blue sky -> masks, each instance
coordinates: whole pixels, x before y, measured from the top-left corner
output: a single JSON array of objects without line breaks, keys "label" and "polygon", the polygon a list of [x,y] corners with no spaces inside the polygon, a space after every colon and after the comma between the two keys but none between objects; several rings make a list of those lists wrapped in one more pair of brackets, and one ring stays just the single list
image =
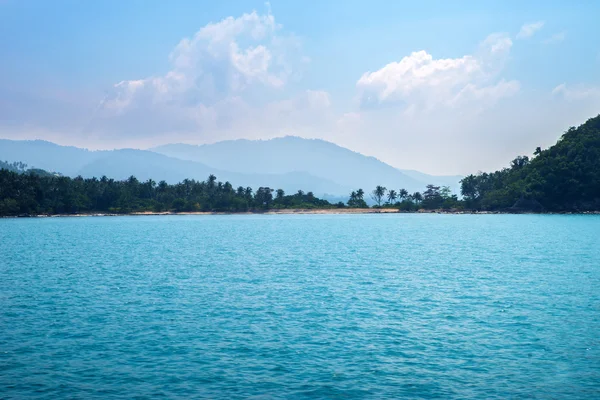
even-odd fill
[{"label": "blue sky", "polygon": [[430,173],[467,173],[504,166],[514,155],[530,153],[537,145],[548,146],[568,127],[600,113],[600,2],[567,3],[555,1],[503,2],[277,1],[266,2],[238,1],[208,2],[186,1],[30,1],[2,0],[0,6],[0,137],[19,139],[39,138],[91,148],[144,147],[171,142],[203,143],[236,138],[264,139],[288,134],[322,138],[381,159],[397,167],[418,169]]}]

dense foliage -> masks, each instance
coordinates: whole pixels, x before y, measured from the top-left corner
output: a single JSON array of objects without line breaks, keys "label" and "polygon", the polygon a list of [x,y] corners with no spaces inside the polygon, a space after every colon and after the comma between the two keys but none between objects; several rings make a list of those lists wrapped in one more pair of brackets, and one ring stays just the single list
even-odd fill
[{"label": "dense foliage", "polygon": [[276,191],[267,187],[258,188],[255,192],[249,187],[240,187],[236,189],[228,182],[218,182],[213,174],[205,181],[186,180],[172,186],[163,181],[158,184],[151,180],[140,182],[133,176],[124,181],[117,181],[104,177],[97,179],[71,178],[49,174],[43,175],[21,168],[16,170],[0,169],[0,215],[83,213],[89,212],[122,213],[145,211],[237,211],[260,210],[283,208],[332,208],[344,205],[332,205],[328,201],[316,198],[313,193],[299,191],[292,195],[286,195],[281,189]]},{"label": "dense foliage", "polygon": [[[316,197],[310,192],[299,191],[287,196],[283,190],[260,187],[255,191],[249,187],[234,188],[229,182],[221,183],[213,174],[205,181],[186,180],[172,186],[163,181],[158,184],[152,180],[141,182],[133,176],[122,182],[104,177],[97,179],[71,178],[37,169],[28,169],[26,164],[0,162],[0,216],[39,214],[81,213],[92,212],[125,213],[145,211],[221,211],[232,212],[295,208],[367,208],[364,190],[351,191],[347,204],[340,203],[334,204]],[[424,191],[411,194],[405,189],[394,190],[378,185],[370,194],[377,207],[392,207],[402,211],[439,210],[544,211],[600,211],[600,116],[589,120],[578,128],[570,128],[555,145],[546,150],[536,149],[533,159],[521,155],[512,161],[510,167],[494,172],[467,176],[461,182],[461,200],[446,186],[427,185]]]},{"label": "dense foliage", "polygon": [[521,211],[550,211],[554,212],[569,211],[600,211],[600,114],[577,128],[572,127],[563,135],[555,145],[545,150],[537,148],[531,161],[527,156],[521,156],[512,161],[510,167],[491,173],[482,173],[465,177],[461,182],[461,189],[466,208],[486,210]]}]

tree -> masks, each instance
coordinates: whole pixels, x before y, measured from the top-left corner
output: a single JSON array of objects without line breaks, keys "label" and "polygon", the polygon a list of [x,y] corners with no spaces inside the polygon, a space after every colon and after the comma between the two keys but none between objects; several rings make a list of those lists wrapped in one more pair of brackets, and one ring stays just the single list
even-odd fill
[{"label": "tree", "polygon": [[452,195],[452,191],[449,186],[442,186],[440,190],[440,196],[445,200],[449,199]]},{"label": "tree", "polygon": [[216,182],[217,179],[215,175],[211,174],[210,174],[207,181],[207,185],[209,189],[214,189]]},{"label": "tree", "polygon": [[479,183],[479,179],[474,175],[469,175],[460,180],[461,186],[461,192],[462,196],[469,200],[476,200],[479,196],[479,188],[478,190]]},{"label": "tree", "polygon": [[414,192],[412,196],[413,201],[418,205],[422,200],[423,202],[423,197],[420,192]]},{"label": "tree", "polygon": [[348,203],[354,202],[357,198],[356,191],[352,191],[349,197],[349,199]]},{"label": "tree", "polygon": [[260,187],[256,192],[254,198],[255,203],[259,206],[263,208],[268,209],[270,206],[273,200],[273,196],[272,195],[273,189],[272,189],[268,187]]},{"label": "tree", "polygon": [[276,199],[280,201],[282,200],[285,195],[285,194],[284,190],[280,189],[277,189],[276,194]]},{"label": "tree", "polygon": [[571,127],[562,136],[556,144],[547,149],[536,148],[534,152],[535,156],[532,160],[525,156],[520,156],[511,161],[509,167],[493,172],[467,176],[461,182],[461,192],[465,198],[465,205],[473,209],[519,211],[536,211],[543,210],[556,212],[569,211],[595,211],[600,209],[600,115],[590,119],[577,128]]},{"label": "tree", "polygon": [[364,194],[365,194],[363,190],[364,189],[359,188],[356,192],[357,199],[360,200],[364,200]]},{"label": "tree", "polygon": [[406,200],[409,195],[408,191],[406,189],[402,188],[401,188],[398,193],[398,196],[401,201]]},{"label": "tree", "polygon": [[432,184],[426,185],[426,189],[423,193],[422,206],[426,209],[437,209],[441,207],[443,201],[442,197],[440,193],[440,187]]},{"label": "tree", "polygon": [[388,193],[388,203],[394,203],[397,198],[397,192],[393,189],[391,189]]},{"label": "tree", "polygon": [[511,162],[511,168],[514,169],[519,169],[524,167],[529,164],[529,157],[525,156],[518,156],[512,161]]},{"label": "tree", "polygon": [[382,200],[385,195],[387,189],[384,187],[379,185],[373,190],[372,195],[372,197],[374,201],[376,201],[378,206],[380,206]]},{"label": "tree", "polygon": [[[363,195],[364,197],[364,193],[361,188],[357,191],[352,191],[350,195],[350,197],[347,203],[349,207],[354,208],[368,208],[368,206],[362,197]],[[358,192],[362,192],[362,196],[360,198]]]}]

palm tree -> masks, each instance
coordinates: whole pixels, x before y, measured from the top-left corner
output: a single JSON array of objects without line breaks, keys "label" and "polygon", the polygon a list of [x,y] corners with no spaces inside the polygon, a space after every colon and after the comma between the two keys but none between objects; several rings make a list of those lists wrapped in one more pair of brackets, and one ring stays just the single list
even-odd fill
[{"label": "palm tree", "polygon": [[388,197],[388,203],[394,203],[397,198],[397,193],[395,190],[391,189],[388,193],[387,199]]},{"label": "palm tree", "polygon": [[407,190],[403,188],[399,190],[398,196],[401,201],[408,198],[409,194]]},{"label": "palm tree", "polygon": [[246,199],[250,203],[253,197],[253,189],[250,187],[246,187],[245,191],[244,192]]},{"label": "palm tree", "polygon": [[146,190],[146,194],[147,194],[149,198],[155,198],[155,193],[156,193],[154,189],[156,188],[156,183],[154,180],[150,179],[149,179],[145,182]]},{"label": "palm tree", "polygon": [[217,179],[215,175],[211,174],[210,174],[208,178],[207,183],[209,188],[213,188],[215,185],[216,179]]},{"label": "palm tree", "polygon": [[420,192],[416,192],[412,195],[413,199],[417,205],[423,200],[423,197]]},{"label": "palm tree", "polygon": [[350,194],[349,199],[347,202],[347,204],[349,207],[353,207],[356,206],[357,196],[356,192],[354,191],[353,190]]},{"label": "palm tree", "polygon": [[379,207],[383,198],[384,197],[387,190],[386,188],[380,185],[379,185],[373,190],[372,195],[372,197],[377,203]]},{"label": "palm tree", "polygon": [[364,193],[363,189],[361,189],[359,188],[356,192],[356,199],[359,200],[363,200],[364,198]]},{"label": "palm tree", "polygon": [[357,195],[355,191],[352,191],[349,197],[349,201],[353,201],[357,199]]},{"label": "palm tree", "polygon": [[284,190],[282,189],[277,189],[276,194],[276,199],[279,200],[283,199],[283,198],[285,194]]}]

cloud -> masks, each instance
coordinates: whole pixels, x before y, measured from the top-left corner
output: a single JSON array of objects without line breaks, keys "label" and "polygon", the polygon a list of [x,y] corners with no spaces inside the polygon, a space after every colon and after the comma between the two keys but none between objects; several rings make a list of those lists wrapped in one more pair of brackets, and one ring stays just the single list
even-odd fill
[{"label": "cloud", "polygon": [[455,97],[452,101],[452,104],[458,105],[473,101],[477,102],[479,106],[489,106],[494,104],[498,100],[505,97],[510,97],[518,93],[520,89],[520,83],[514,80],[508,81],[503,79],[496,84],[480,88],[473,84],[466,85]]},{"label": "cloud", "polygon": [[64,125],[55,128],[68,130],[97,143],[136,143],[140,146],[159,144],[172,140],[207,142],[231,138],[266,138],[286,134],[310,135],[328,128],[333,122],[330,93],[322,90],[297,89],[289,84],[298,80],[309,58],[302,54],[300,40],[292,34],[286,32],[270,12],[263,14],[252,12],[205,25],[190,37],[182,39],[169,54],[170,66],[166,73],[120,81],[114,84],[95,108],[81,114],[76,125],[66,123],[75,119],[60,115]]},{"label": "cloud", "polygon": [[524,39],[532,37],[536,32],[542,29],[545,23],[542,21],[536,21],[538,22],[528,23],[523,25],[517,35],[517,39]]},{"label": "cloud", "polygon": [[515,43],[507,33],[491,34],[470,52],[441,58],[426,49],[400,55],[346,83],[356,102],[340,100],[340,94],[309,87],[299,82],[309,58],[303,54],[300,40],[281,26],[270,13],[252,12],[205,25],[190,37],[182,39],[167,55],[170,67],[151,76],[132,76],[111,86],[103,101],[96,92],[61,93],[60,88],[36,88],[25,94],[19,81],[11,90],[0,89],[0,136],[20,139],[39,138],[92,148],[145,147],[176,142],[203,143],[229,139],[265,139],[286,135],[325,139],[400,167],[441,174],[468,173],[499,168],[516,155],[552,144],[566,127],[580,123],[600,109],[600,89],[596,86],[561,84],[554,89],[553,95],[535,93],[506,73]]},{"label": "cloud", "polygon": [[570,86],[565,83],[562,83],[554,88],[552,91],[552,95],[561,97],[570,102],[592,99],[600,99],[600,87],[580,85]]},{"label": "cloud", "polygon": [[543,41],[544,44],[554,44],[559,43],[565,40],[566,36],[566,32],[562,31],[551,36]]},{"label": "cloud", "polygon": [[363,110],[393,104],[402,104],[409,110],[430,110],[442,107],[449,107],[475,100],[480,101],[486,99],[494,100],[517,93],[519,86],[518,82],[494,82],[494,78],[503,67],[512,47],[512,40],[505,34],[492,34],[484,40],[475,54],[456,58],[436,59],[424,50],[414,52],[397,62],[392,62],[373,72],[365,72],[356,83],[359,94],[359,102]]},{"label": "cloud", "polygon": [[305,57],[301,56],[299,41],[292,35],[283,35],[281,27],[270,13],[263,15],[253,12],[236,18],[230,17],[203,27],[191,37],[182,39],[169,56],[172,67],[165,75],[122,81],[116,84],[101,103],[97,117],[99,120],[137,114],[142,110],[155,115],[172,115],[174,119],[187,119],[190,127],[204,116],[212,114],[208,111],[230,101],[258,97],[269,91],[277,92],[283,88],[305,61]]}]

